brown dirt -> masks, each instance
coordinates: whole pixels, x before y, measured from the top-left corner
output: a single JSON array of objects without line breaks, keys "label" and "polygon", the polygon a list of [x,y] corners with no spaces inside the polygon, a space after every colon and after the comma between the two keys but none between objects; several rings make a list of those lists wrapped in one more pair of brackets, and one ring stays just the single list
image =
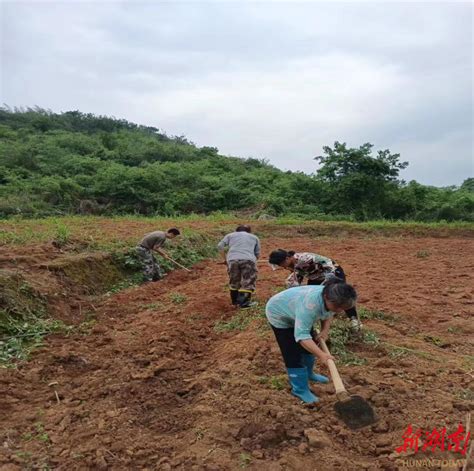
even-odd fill
[{"label": "brown dirt", "polygon": [[[215,322],[235,316],[237,312],[229,305],[224,267],[211,260],[195,266],[192,273],[173,272],[161,282],[144,285],[109,296],[96,305],[97,323],[88,334],[50,335],[45,346],[17,369],[0,371],[1,430],[0,469],[138,469],[229,470],[245,468],[251,470],[377,470],[403,469],[394,453],[408,424],[428,430],[445,426],[453,432],[472,406],[473,279],[474,248],[471,240],[426,238],[406,239],[313,239],[301,238],[264,238],[264,254],[277,247],[314,251],[333,257],[343,265],[350,281],[356,285],[363,307],[394,314],[396,321],[369,320],[364,324],[386,343],[380,347],[355,342],[352,347],[368,364],[339,368],[349,390],[371,400],[381,420],[376,425],[359,431],[349,431],[335,416],[332,407],[336,400],[331,385],[313,387],[322,400],[320,408],[303,407],[287,390],[274,389],[265,378],[284,375],[283,363],[270,331],[259,328],[256,320],[247,329],[216,333]],[[258,297],[262,305],[282,283],[287,272],[273,271],[261,264]],[[396,357],[391,346],[406,347]],[[315,434],[323,435],[319,442],[307,442]],[[448,458],[448,453],[424,455]]]}]

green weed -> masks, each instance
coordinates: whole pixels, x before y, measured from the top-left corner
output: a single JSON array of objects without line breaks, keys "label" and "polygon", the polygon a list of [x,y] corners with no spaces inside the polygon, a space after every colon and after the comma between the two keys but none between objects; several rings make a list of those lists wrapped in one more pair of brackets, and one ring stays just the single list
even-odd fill
[{"label": "green weed", "polygon": [[417,252],[416,255],[417,258],[421,258],[424,259],[429,257],[430,256],[430,252],[427,250],[421,250]]},{"label": "green weed", "polygon": [[143,277],[141,273],[136,273],[124,279],[112,286],[106,294],[106,296],[117,293],[125,289],[136,286],[140,285],[143,281]]},{"label": "green weed", "polygon": [[32,440],[36,440],[45,444],[50,442],[50,440],[49,436],[46,431],[45,432],[44,425],[40,422],[36,422],[34,425],[34,431],[32,432],[27,432],[22,435],[22,439],[28,442]]},{"label": "green weed", "polygon": [[90,319],[84,321],[78,325],[75,329],[75,331],[81,334],[86,335],[90,334],[90,333],[92,329],[96,324],[97,323],[96,319]]},{"label": "green weed", "polygon": [[146,309],[156,309],[163,306],[161,303],[153,302],[155,303],[144,304],[140,305],[141,308]]},{"label": "green weed", "polygon": [[369,345],[376,346],[380,345],[380,340],[377,334],[374,332],[367,329],[362,330],[362,341],[365,343]]},{"label": "green weed", "polygon": [[474,356],[470,355],[464,355],[463,357],[463,361],[461,367],[462,368],[466,370],[467,372],[472,373],[474,370]]},{"label": "green weed", "polygon": [[197,428],[193,430],[196,437],[196,440],[202,440],[204,437],[204,430],[201,428]]},{"label": "green weed", "polygon": [[394,321],[395,319],[396,318],[392,315],[378,310],[370,310],[363,307],[359,307],[358,309],[358,313],[361,320],[375,320]]},{"label": "green weed", "polygon": [[272,292],[276,294],[283,291],[287,289],[285,286],[277,286],[272,288]]},{"label": "green weed", "polygon": [[439,337],[435,336],[427,335],[422,338],[427,342],[430,343],[438,347],[442,347],[446,345],[446,342]]},{"label": "green weed", "polygon": [[25,441],[28,441],[32,440],[33,436],[34,435],[30,432],[27,432],[22,435],[22,439]]},{"label": "green weed", "polygon": [[393,346],[388,349],[388,356],[393,359],[398,359],[412,354],[412,352],[407,349],[403,348],[404,347]]},{"label": "green weed", "polygon": [[470,401],[474,401],[474,390],[465,388],[467,389],[462,389],[457,391],[455,395],[457,397],[462,400]]},{"label": "green weed", "polygon": [[214,326],[214,330],[219,333],[231,331],[235,330],[242,331],[248,327],[250,323],[257,320],[263,323],[256,328],[262,327],[265,317],[264,308],[257,306],[256,307],[239,311],[229,320],[222,320],[217,322]]},{"label": "green weed", "polygon": [[135,249],[129,249],[124,252],[116,251],[112,251],[112,257],[117,264],[125,271],[142,271],[142,264]]},{"label": "green weed", "polygon": [[350,327],[347,321],[339,319],[334,319],[331,325],[330,337],[331,347],[331,353],[336,356],[341,363],[345,365],[362,365],[366,364],[366,360],[359,357],[348,349],[347,344],[349,344],[351,340],[352,334]]},{"label": "green weed", "polygon": [[58,220],[55,224],[55,232],[53,240],[58,247],[62,247],[66,245],[67,245],[71,238],[71,231],[69,227],[65,224],[62,222]]},{"label": "green weed", "polygon": [[447,331],[450,333],[455,334],[463,333],[464,331],[461,327],[457,326],[451,326],[453,327],[448,327]]},{"label": "green weed", "polygon": [[277,375],[268,377],[264,376],[259,378],[259,383],[267,385],[271,388],[277,390],[281,390],[285,389],[287,383],[286,376],[284,375]]},{"label": "green weed", "polygon": [[252,456],[247,453],[240,453],[239,458],[239,466],[240,468],[244,468],[248,467],[252,460]]},{"label": "green weed", "polygon": [[203,314],[199,313],[191,313],[193,314],[189,314],[189,315],[186,319],[187,322],[192,323],[201,320],[204,316]]},{"label": "green weed", "polygon": [[31,461],[32,455],[30,452],[17,451],[15,454],[17,457],[23,460],[28,463]]},{"label": "green weed", "polygon": [[37,239],[37,235],[30,226],[23,229],[21,228],[16,228],[13,230],[8,231],[6,230],[0,230],[0,245],[23,245]]},{"label": "green weed", "polygon": [[417,356],[430,360],[434,360],[435,358],[431,353],[402,346],[395,345],[387,342],[383,342],[382,345],[388,353],[389,357],[395,359],[406,356],[412,355]]},{"label": "green weed", "polygon": [[248,325],[250,321],[246,316],[241,313],[236,314],[238,315],[233,316],[230,320],[226,321],[218,321],[214,326],[214,330],[219,333],[231,331],[236,330],[244,330]]},{"label": "green weed", "polygon": [[170,293],[169,297],[174,304],[182,304],[186,302],[188,298],[187,297],[186,295],[178,293]]},{"label": "green weed", "polygon": [[47,433],[44,428],[44,426],[41,422],[37,422],[36,424],[35,422],[35,430],[36,434],[34,438],[39,441],[45,443],[49,443],[50,439],[48,434]]},{"label": "green weed", "polygon": [[5,311],[0,311],[0,367],[11,367],[15,366],[15,361],[27,359],[33,350],[43,345],[43,339],[45,335],[56,332],[68,332],[72,328],[67,326],[62,322],[54,319],[47,319],[40,317],[30,315],[27,320],[20,320],[6,314]]}]

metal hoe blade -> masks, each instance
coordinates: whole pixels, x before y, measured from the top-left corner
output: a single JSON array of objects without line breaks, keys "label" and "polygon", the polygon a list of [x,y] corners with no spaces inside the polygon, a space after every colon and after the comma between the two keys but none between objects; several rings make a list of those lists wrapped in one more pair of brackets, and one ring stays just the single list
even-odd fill
[{"label": "metal hoe blade", "polygon": [[378,420],[370,404],[363,398],[357,395],[352,395],[349,399],[342,401],[338,401],[334,406],[335,411],[348,427],[352,429],[358,429],[373,424]]}]

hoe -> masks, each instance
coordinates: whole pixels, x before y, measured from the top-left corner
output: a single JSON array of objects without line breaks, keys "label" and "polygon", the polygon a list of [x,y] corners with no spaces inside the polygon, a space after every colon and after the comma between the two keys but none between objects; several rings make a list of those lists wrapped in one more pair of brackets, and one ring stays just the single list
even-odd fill
[{"label": "hoe", "polygon": [[[356,395],[349,395],[343,384],[342,380],[339,374],[336,366],[333,360],[328,360],[328,366],[335,389],[337,401],[334,407],[337,414],[350,429],[358,429],[375,423],[378,419],[369,403],[363,397]],[[324,352],[330,353],[324,340],[319,338],[319,342]]]}]

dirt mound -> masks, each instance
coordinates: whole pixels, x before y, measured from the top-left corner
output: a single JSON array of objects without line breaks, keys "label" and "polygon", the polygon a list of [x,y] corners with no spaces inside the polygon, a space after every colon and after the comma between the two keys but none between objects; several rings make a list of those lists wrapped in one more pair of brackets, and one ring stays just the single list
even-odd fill
[{"label": "dirt mound", "polygon": [[97,294],[102,293],[123,279],[124,275],[122,271],[110,253],[94,252],[96,253],[82,253],[62,256],[50,262],[44,264],[40,264],[39,268],[45,269],[54,272],[60,279],[63,285],[67,285],[71,291],[80,292],[84,294]]},{"label": "dirt mound", "polygon": [[11,270],[0,270],[0,319],[0,325],[7,321],[1,318],[2,316],[10,315],[16,319],[21,319],[29,313],[46,310],[46,302],[43,296],[29,285],[24,277],[20,272]]},{"label": "dirt mound", "polygon": [[[363,321],[379,342],[351,344],[352,352],[367,362],[339,368],[349,391],[371,400],[381,420],[373,426],[353,433],[338,421],[332,408],[336,400],[331,384],[312,387],[321,400],[321,407],[302,406],[289,392],[282,361],[272,334],[263,321],[261,307],[247,312],[251,320],[242,324],[242,315],[229,305],[225,268],[212,260],[195,265],[192,273],[172,272],[162,281],[122,291],[96,304],[97,324],[87,333],[49,336],[47,345],[15,370],[0,370],[2,441],[0,467],[62,470],[91,469],[232,470],[236,469],[273,470],[381,470],[402,469],[394,449],[403,444],[402,436],[409,424],[427,431],[445,426],[451,433],[464,418],[472,403],[472,321],[472,242],[461,239],[351,239],[341,240],[263,239],[265,255],[276,247],[316,251],[339,261],[358,290],[363,306],[378,313]],[[261,264],[258,297],[262,305],[282,284],[286,274]],[[425,452],[425,456],[449,456]]]}]

